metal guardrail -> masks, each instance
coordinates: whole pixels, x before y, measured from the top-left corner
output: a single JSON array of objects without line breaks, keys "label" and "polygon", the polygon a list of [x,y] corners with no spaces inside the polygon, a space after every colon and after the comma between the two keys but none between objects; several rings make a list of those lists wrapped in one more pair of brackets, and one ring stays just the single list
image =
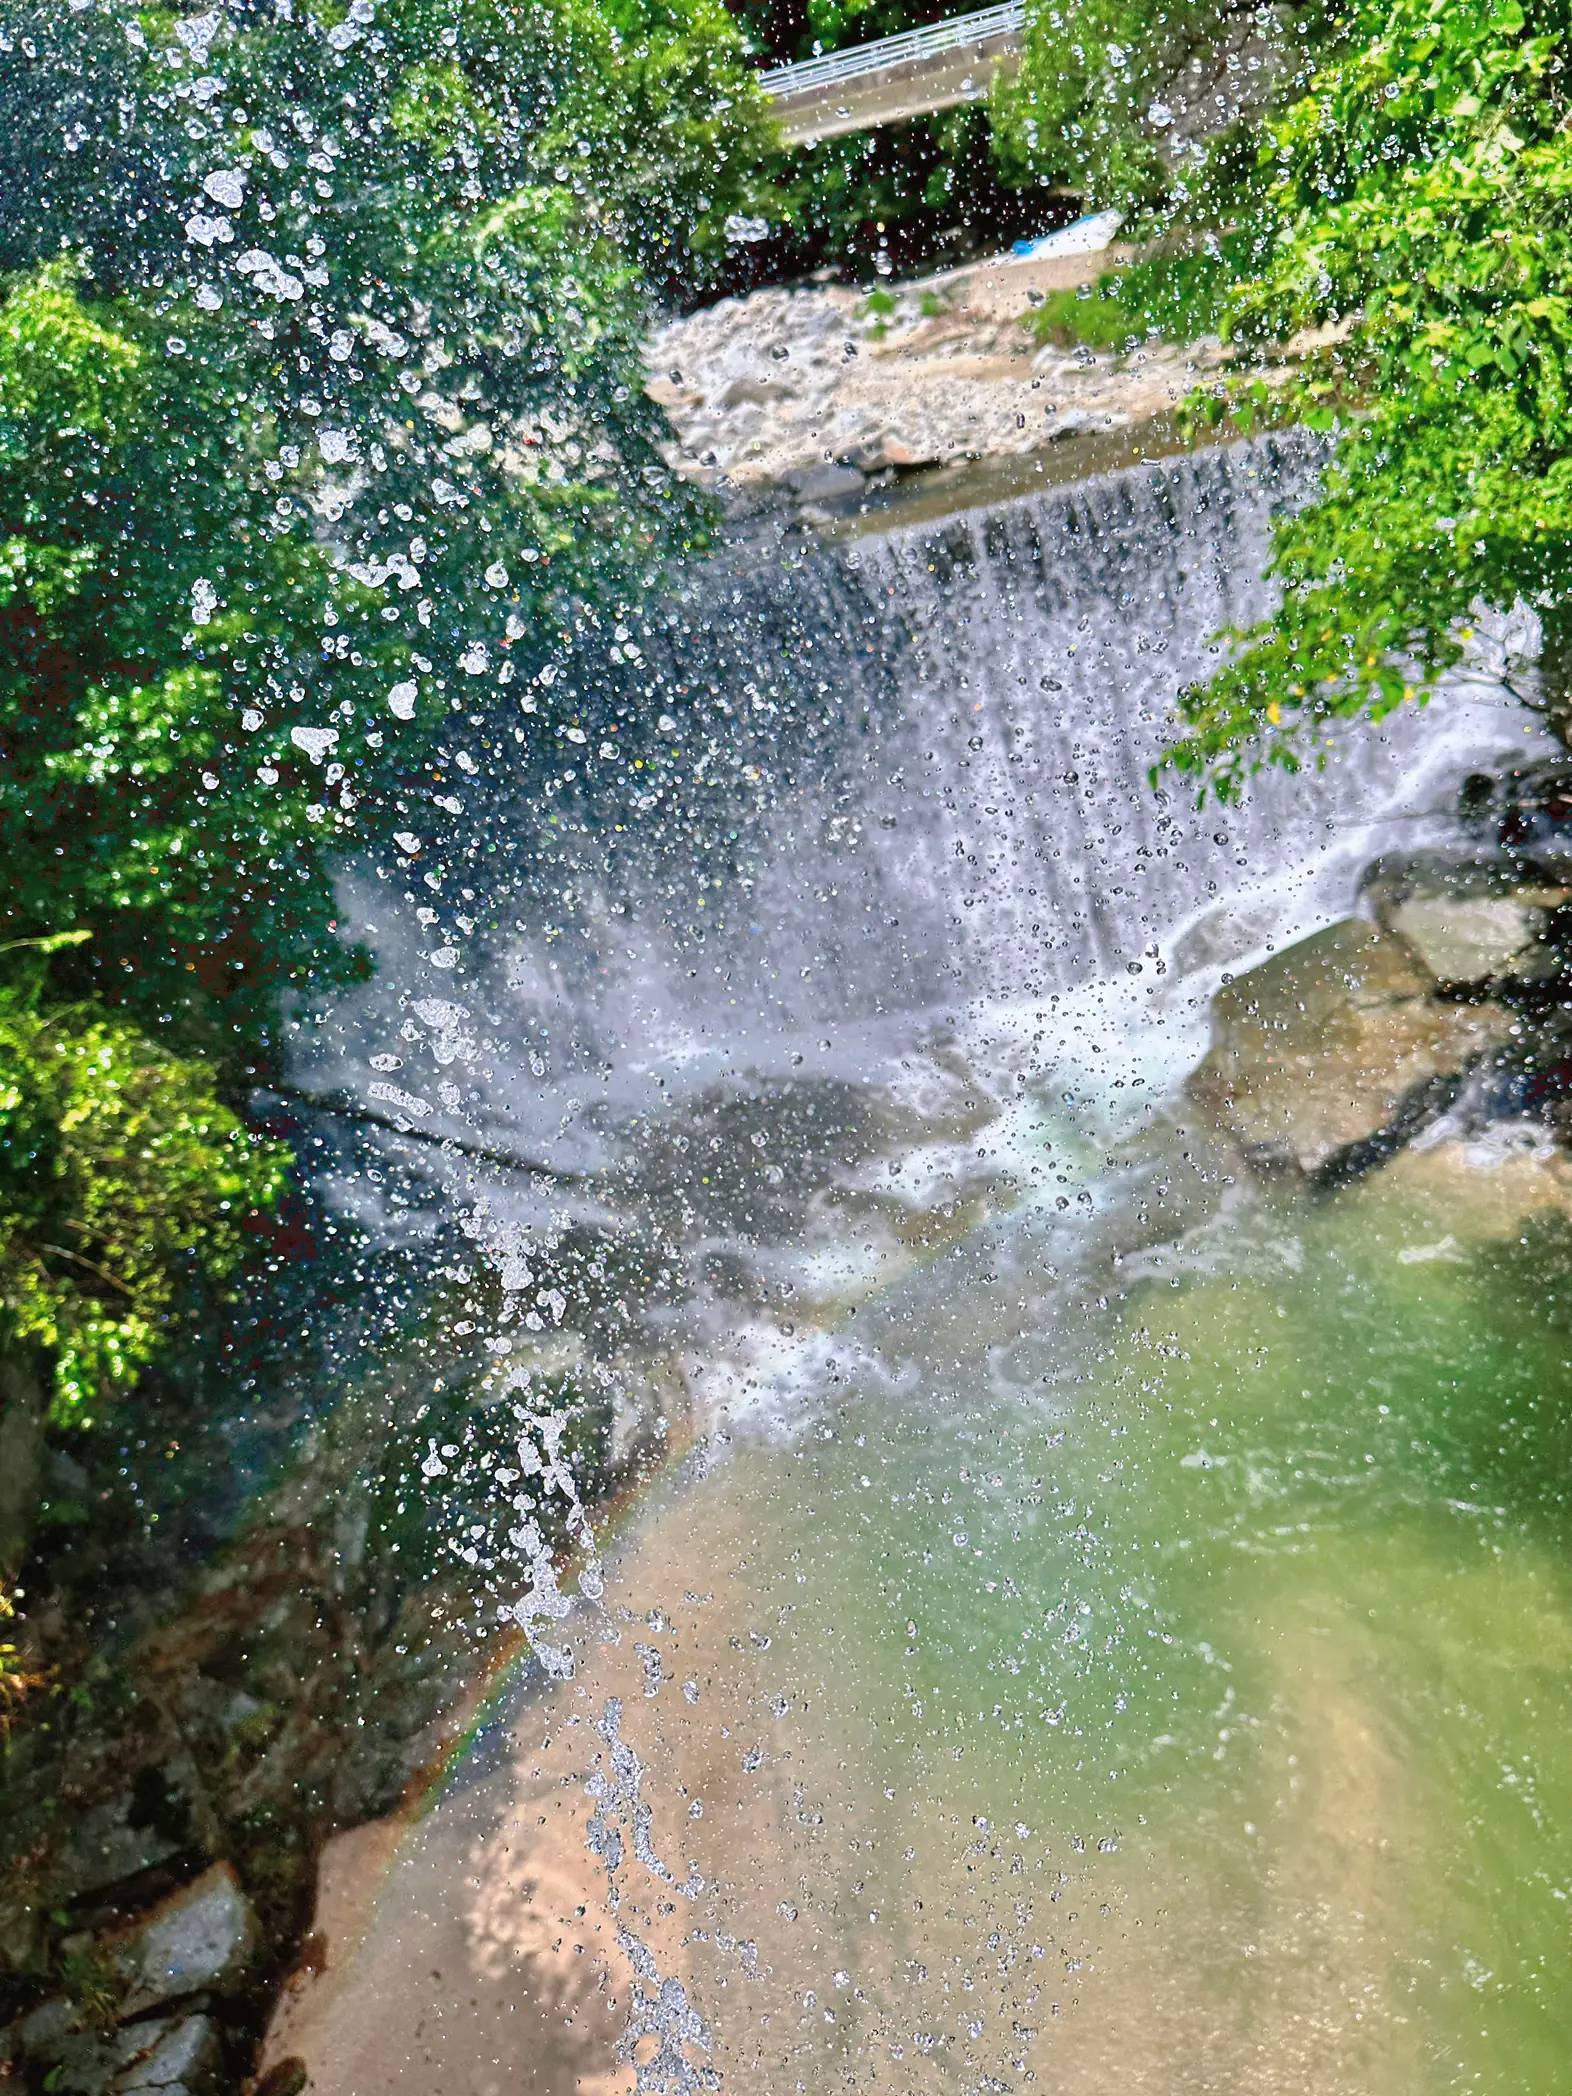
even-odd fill
[{"label": "metal guardrail", "polygon": [[1025,0],[1006,0],[1004,4],[880,39],[871,43],[771,70],[759,76],[763,94],[778,101],[1020,31],[1025,25]]}]

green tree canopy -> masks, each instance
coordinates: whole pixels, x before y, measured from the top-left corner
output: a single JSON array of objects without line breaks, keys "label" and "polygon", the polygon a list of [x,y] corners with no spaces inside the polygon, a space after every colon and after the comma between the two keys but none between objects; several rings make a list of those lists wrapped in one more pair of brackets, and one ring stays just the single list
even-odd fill
[{"label": "green tree canopy", "polygon": [[31,173],[0,186],[0,253],[15,269],[0,316],[0,718],[8,760],[0,793],[17,858],[6,910],[13,938],[89,925],[98,936],[57,971],[73,992],[92,984],[160,1021],[218,996],[246,1034],[261,1027],[281,984],[336,963],[327,859],[355,834],[368,788],[415,771],[452,708],[515,704],[555,647],[569,599],[623,588],[701,521],[661,466],[640,367],[649,271],[719,235],[759,115],[727,16],[709,1],[522,9],[459,0],[272,9],[155,18],[112,7],[38,13],[31,36],[10,30],[0,94],[15,113],[37,92]]},{"label": "green tree canopy", "polygon": [[241,1227],[249,1216],[275,1205],[283,1187],[288,1153],[283,1145],[249,1134],[215,1096],[212,1072],[205,1065],[171,1057],[123,1019],[67,1007],[42,1015],[13,995],[0,1001],[0,1349],[42,1353],[52,1365],[51,1408],[56,1421],[86,1422],[97,1404],[129,1389],[157,1351],[181,1287],[229,1275],[246,1249]]},{"label": "green tree canopy", "polygon": [[551,708],[549,665],[575,604],[641,587],[665,551],[703,533],[704,516],[664,469],[640,363],[653,286],[719,252],[767,128],[737,32],[717,0],[245,0],[174,12],[94,1],[10,9],[0,30],[0,804],[9,856],[0,949],[0,1452],[41,1371],[64,1419],[131,1387],[188,1287],[221,1283],[242,1253],[241,1217],[278,1197],[282,1153],[253,1143],[219,1093],[264,1068],[284,992],[358,965],[334,926],[333,870],[343,851],[394,829],[413,854],[452,713],[504,714],[525,741]]},{"label": "green tree canopy", "polygon": [[1230,793],[1261,762],[1300,763],[1305,737],[1332,720],[1421,701],[1465,649],[1481,606],[1530,606],[1544,622],[1551,659],[1565,655],[1572,591],[1572,148],[1567,50],[1572,18],[1561,0],[1404,0],[1352,10],[1301,97],[1265,132],[1260,155],[1271,238],[1262,274],[1234,288],[1226,325],[1243,349],[1317,327],[1331,335],[1286,406],[1329,434],[1332,449],[1319,497],[1277,529],[1273,566],[1285,594],[1276,616],[1235,638],[1232,658],[1219,676],[1183,701],[1188,731],[1175,760]]},{"label": "green tree canopy", "polygon": [[1239,206],[1249,189],[1249,143],[1264,112],[1291,91],[1326,23],[1322,0],[1299,0],[1292,5],[1218,5],[1215,0],[1031,0],[1020,70],[996,84],[992,102],[996,155],[1007,180],[1069,190],[1096,208],[1117,208],[1149,228],[1177,214],[1189,223],[1214,222]]}]

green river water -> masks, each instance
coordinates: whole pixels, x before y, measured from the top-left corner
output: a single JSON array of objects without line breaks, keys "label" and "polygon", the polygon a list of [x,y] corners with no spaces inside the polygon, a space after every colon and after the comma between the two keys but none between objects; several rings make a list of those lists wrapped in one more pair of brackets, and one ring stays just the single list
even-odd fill
[{"label": "green river water", "polygon": [[[709,2024],[713,2048],[687,2054],[736,2092],[1055,2090],[1317,2096],[1547,2095],[1572,2085],[1567,2042],[1572,1953],[1571,1231],[1525,1150],[1452,1143],[1322,1199],[1239,1187],[1172,1126],[1100,1176],[1078,1270],[1061,1269],[1068,1225],[1046,1201],[996,1217],[846,1314],[788,1432],[736,1420],[638,1507],[609,1557],[606,1605],[577,1618],[578,1677],[514,1711],[504,1758],[452,1785],[407,1840],[366,1940],[306,2046],[320,2088],[357,2096],[384,2089],[625,2091],[656,2041],[619,2060],[631,1975],[615,1935],[629,1928]],[[624,1853],[617,1912],[586,1844],[585,1776],[609,1766],[600,1719],[617,1696],[664,1878]],[[1159,1200],[1189,1228],[1141,1253],[1137,1217]]]},{"label": "green river water", "polygon": [[[862,1741],[861,1791],[888,1799],[877,1879],[905,1955],[972,1981],[1022,2032],[1076,2019],[1063,2070],[1108,2087],[1546,2091],[1566,2088],[1572,1829],[1572,1537],[1568,1533],[1569,1232],[1545,1219],[1473,1241],[1452,1210],[1379,1178],[1322,1203],[1255,1204],[1208,1237],[1202,1271],[1152,1276],[1050,1330],[1008,1331],[1019,1272],[971,1271],[884,1310],[878,1345],[951,1386],[941,1403],[853,1402],[796,1457],[751,1455],[732,1490],[770,1499],[769,1546],[755,1577],[761,1605],[796,1602],[782,1670],[829,1740]],[[980,2073],[1013,2087],[1045,2041],[967,2031],[933,2007],[958,2086]],[[887,2043],[896,2028],[883,2004],[864,2016]],[[912,1905],[931,1871],[937,1912]]]}]

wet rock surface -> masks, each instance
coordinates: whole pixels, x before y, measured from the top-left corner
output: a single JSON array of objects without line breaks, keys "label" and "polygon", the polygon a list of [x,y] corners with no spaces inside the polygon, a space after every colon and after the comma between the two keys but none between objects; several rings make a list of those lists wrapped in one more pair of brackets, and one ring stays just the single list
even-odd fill
[{"label": "wet rock surface", "polygon": [[130,2016],[205,1988],[228,1990],[239,1982],[254,1952],[257,1938],[256,1918],[230,1863],[218,1863],[172,1896],[111,1947],[113,1958],[127,1985],[121,2013]]},{"label": "wet rock surface", "polygon": [[[244,2089],[275,1992],[302,1960],[322,1842],[390,1811],[463,1725],[499,1637],[483,1574],[448,1548],[450,1515],[437,1482],[406,1494],[426,1442],[409,1438],[430,1400],[429,1360],[392,1359],[307,1431],[280,1483],[229,1543],[192,1568],[155,1555],[121,1570],[112,1630],[95,1645],[73,1638],[74,1594],[49,1595],[44,1566],[34,1567],[35,1623],[56,1627],[40,1721],[14,1725],[0,1768],[0,2085],[94,2096],[159,2089],[201,2096]],[[576,1426],[575,1464],[592,1498],[680,1428],[687,1396],[678,1370],[657,1364],[609,1383]]]},{"label": "wet rock surface", "polygon": [[1514,769],[1499,780],[1480,775],[1465,787],[1465,805],[1474,818],[1492,823],[1499,848],[1519,862],[1525,872],[1536,872],[1547,878],[1572,880],[1572,764],[1556,761]]},{"label": "wet rock surface", "polygon": [[113,2086],[118,2096],[131,2096],[138,2091],[189,2091],[191,2096],[215,2087],[222,2054],[217,2030],[210,2018],[199,2014],[186,2017],[168,2028],[157,2044],[117,2079]]},{"label": "wet rock surface", "polygon": [[1521,863],[1504,857],[1464,859],[1431,853],[1379,860],[1367,876],[1363,891],[1381,928],[1403,939],[1440,983],[1454,985],[1544,982],[1561,970],[1565,928],[1559,914],[1572,899],[1572,887],[1525,875]]},{"label": "wet rock surface", "polygon": [[1080,436],[1135,428],[1171,411],[1224,356],[1220,343],[1149,343],[1120,354],[1035,344],[1025,324],[1045,291],[1093,281],[1114,259],[1106,252],[1033,265],[1007,257],[881,295],[874,311],[866,294],[844,287],[762,291],[699,311],[670,324],[650,345],[648,393],[666,411],[673,433],[667,460],[683,476],[717,491],[745,512],[768,494],[812,505],[856,499],[868,477],[983,456],[1019,456]]},{"label": "wet rock surface", "polygon": [[1213,1002],[1213,1047],[1190,1081],[1190,1093],[1257,1171],[1291,1173],[1327,1188],[1378,1166],[1445,1185],[1458,1200],[1489,1185],[1512,1212],[1563,1207],[1572,1172],[1562,1146],[1572,1133],[1572,767],[1554,760],[1464,782],[1458,845],[1385,855],[1368,865],[1358,888],[1362,916],[1336,924],[1224,984]]},{"label": "wet rock surface", "polygon": [[1394,1190],[1433,1206],[1441,1233],[1435,1240],[1398,1254],[1404,1264],[1459,1259],[1473,1242],[1514,1238],[1529,1219],[1549,1217],[1572,1218],[1572,1159],[1544,1124],[1525,1119],[1489,1121],[1478,1127],[1466,1127],[1447,1115],[1415,1143],[1394,1157],[1381,1174]]},{"label": "wet rock surface", "polygon": [[218,2026],[199,2004],[182,2013],[130,2021],[114,2029],[82,2028],[82,2010],[60,1997],[36,2011],[12,2032],[12,2066],[49,2090],[67,2092],[67,2096],[131,2096],[131,2092],[165,2090],[172,2096],[209,2096],[222,2086],[223,2048]]},{"label": "wet rock surface", "polygon": [[1438,979],[1448,982],[1539,979],[1556,971],[1556,957],[1544,942],[1548,916],[1545,908],[1521,897],[1440,897],[1415,897],[1392,911],[1389,929],[1405,940]]},{"label": "wet rock surface", "polygon": [[215,1834],[213,1815],[191,1756],[172,1738],[168,1755],[160,1764],[144,1764],[115,1794],[88,1808],[70,1832],[59,1861],[60,1875],[78,1897],[152,1874],[193,1853],[211,1853]]},{"label": "wet rock surface", "polygon": [[1310,1179],[1333,1179],[1397,1147],[1452,1102],[1473,1065],[1512,1039],[1513,1018],[1498,1006],[1445,1004],[1434,996],[1438,980],[1406,940],[1361,920],[1345,920],[1289,948],[1220,990],[1213,1002],[1214,1044],[1190,1081],[1191,1095],[1259,1171],[1289,1171]]}]

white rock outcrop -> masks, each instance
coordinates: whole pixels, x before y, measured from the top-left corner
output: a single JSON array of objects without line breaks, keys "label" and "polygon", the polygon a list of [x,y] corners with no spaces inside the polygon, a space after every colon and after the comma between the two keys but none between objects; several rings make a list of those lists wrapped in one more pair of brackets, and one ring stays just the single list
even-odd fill
[{"label": "white rock outcrop", "polygon": [[1113,252],[1021,262],[1009,257],[898,288],[893,311],[873,311],[867,294],[845,287],[765,290],[723,302],[670,323],[650,345],[648,391],[666,411],[673,433],[667,460],[682,475],[721,490],[783,487],[810,498],[818,492],[808,476],[944,463],[965,457],[1021,455],[1077,433],[1131,428],[1171,410],[1225,355],[1215,339],[1186,345],[1152,342],[1118,354],[1035,345],[1028,327],[1034,295],[1092,280],[1115,258]]}]

